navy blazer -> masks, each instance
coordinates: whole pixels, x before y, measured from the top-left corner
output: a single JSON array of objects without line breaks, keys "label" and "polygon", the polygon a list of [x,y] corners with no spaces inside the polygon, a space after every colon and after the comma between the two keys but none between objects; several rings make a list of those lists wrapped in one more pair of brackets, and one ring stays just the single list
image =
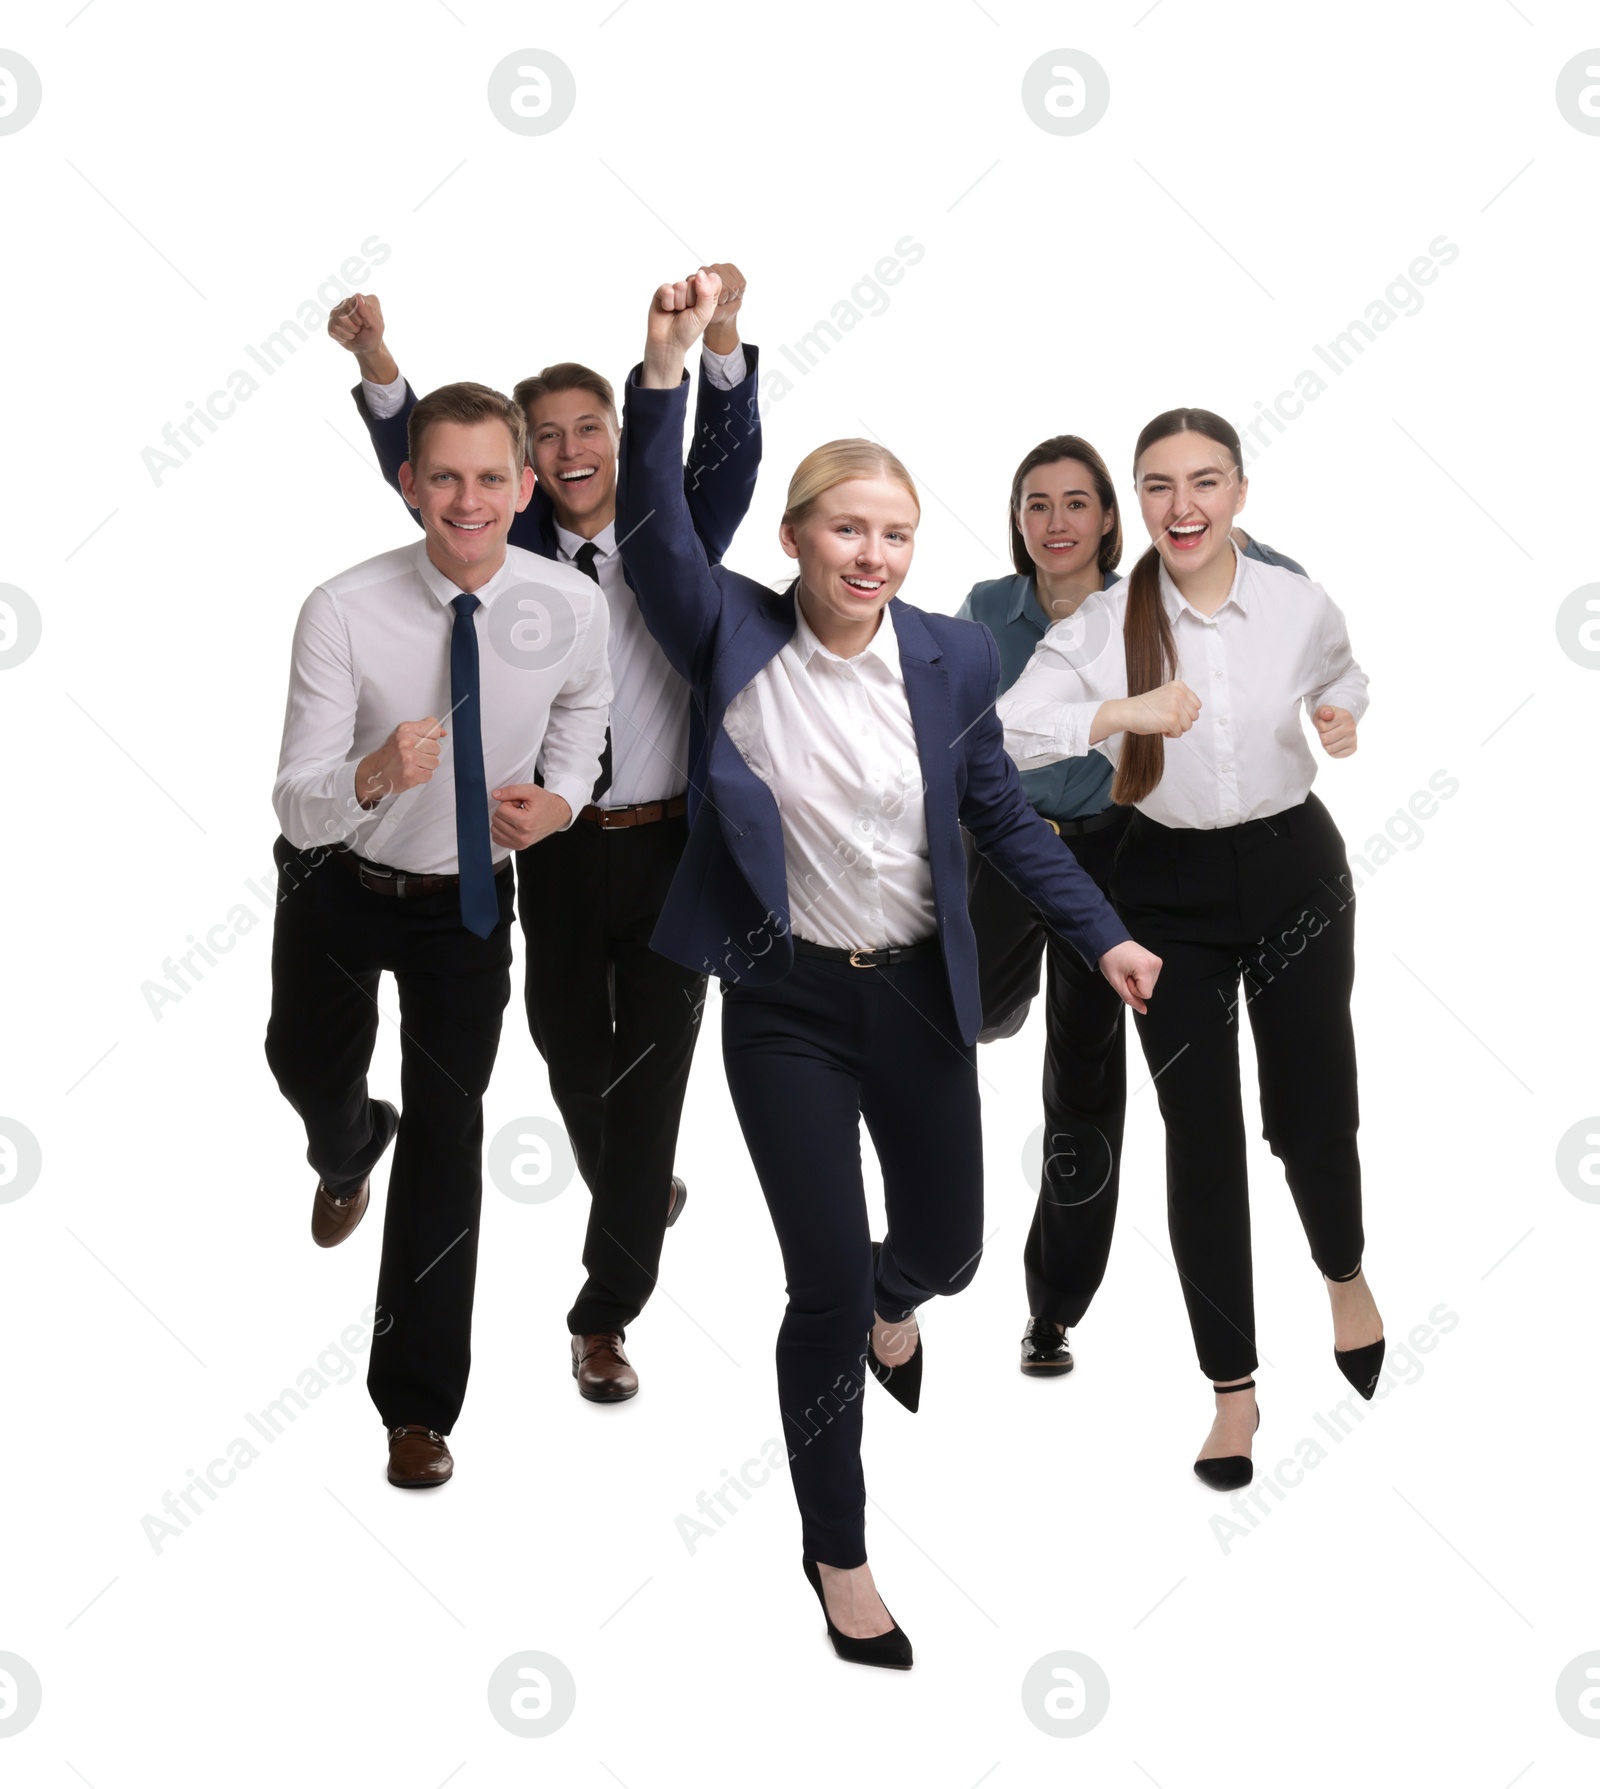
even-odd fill
[{"label": "navy blazer", "polygon": [[[779,809],[769,786],[749,767],[722,725],[728,703],[787,644],[795,629],[795,599],[710,562],[695,533],[682,491],[681,465],[688,376],[676,390],[644,389],[629,374],[619,463],[618,530],[645,622],[704,710],[705,744],[691,771],[691,833],[650,943],[662,955],[730,982],[764,986],[783,978],[793,965],[784,845]],[[896,598],[889,604],[925,786],[924,800],[938,933],[961,1037],[971,1045],[981,1025],[977,948],[968,912],[962,822],[990,858],[1091,965],[1129,935],[1070,850],[1027,802],[995,711],[999,670],[995,641],[982,625],[924,611]]]},{"label": "navy blazer", "polygon": [[[712,384],[701,369],[694,436],[681,476],[684,500],[695,532],[711,563],[719,563],[752,502],[762,447],[758,399],[759,348],[745,343],[746,378],[727,390]],[[403,406],[394,416],[380,419],[372,414],[360,382],[353,389],[354,401],[366,426],[384,478],[399,493],[399,468],[409,457],[407,421],[418,400],[407,381]],[[537,484],[527,508],[513,516],[508,543],[556,561],[560,552],[553,507],[542,485]],[[704,725],[699,702],[690,702],[689,750],[691,766],[704,755]],[[624,572],[631,589],[638,593],[634,556],[624,553]],[[618,516],[617,539],[626,534]],[[421,526],[415,509],[407,510]]]}]

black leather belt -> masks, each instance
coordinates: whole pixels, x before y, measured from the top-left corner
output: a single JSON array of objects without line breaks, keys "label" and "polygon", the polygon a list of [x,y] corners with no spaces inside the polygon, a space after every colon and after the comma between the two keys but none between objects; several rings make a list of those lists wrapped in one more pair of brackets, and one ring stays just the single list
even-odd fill
[{"label": "black leather belt", "polygon": [[1041,815],[1060,837],[1073,837],[1096,832],[1125,819],[1130,809],[1114,804],[1097,813],[1080,818],[1060,821]]},{"label": "black leather belt", "polygon": [[835,947],[821,945],[795,936],[792,942],[797,955],[844,963],[857,968],[878,968],[926,956],[939,948],[937,937],[908,946],[895,946],[879,949]]},{"label": "black leather belt", "polygon": [[[409,872],[364,858],[345,845],[333,846],[330,856],[357,877],[362,886],[371,892],[399,898],[413,898],[458,888],[460,879],[457,874]],[[495,875],[510,874],[512,859],[508,856],[496,868]]]}]

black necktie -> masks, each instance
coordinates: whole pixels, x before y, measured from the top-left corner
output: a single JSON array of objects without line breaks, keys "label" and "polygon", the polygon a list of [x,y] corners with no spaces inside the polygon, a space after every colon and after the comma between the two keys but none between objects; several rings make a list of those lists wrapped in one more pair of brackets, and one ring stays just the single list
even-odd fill
[{"label": "black necktie", "polygon": [[[612,774],[612,743],[610,730],[608,726],[601,755],[599,775],[590,798],[597,803],[610,786]],[[598,585],[600,581],[597,565],[599,550],[593,541],[586,541],[573,556],[573,564]]]}]

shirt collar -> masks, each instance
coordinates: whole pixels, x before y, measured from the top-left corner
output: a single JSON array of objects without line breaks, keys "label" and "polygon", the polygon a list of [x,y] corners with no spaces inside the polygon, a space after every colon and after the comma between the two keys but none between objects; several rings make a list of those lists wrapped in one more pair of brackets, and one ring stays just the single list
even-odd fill
[{"label": "shirt collar", "polygon": [[[454,598],[462,593],[461,589],[433,564],[423,541],[415,549],[419,574],[426,588],[444,608],[451,608]],[[487,610],[500,593],[512,584],[521,581],[518,573],[513,570],[513,549],[508,546],[503,563],[492,579],[474,593],[483,609]]]},{"label": "shirt collar", "polygon": [[860,660],[870,655],[879,661],[893,679],[904,682],[894,624],[886,604],[874,637],[854,660],[846,659],[833,652],[820,641],[808,623],[796,591],[795,604],[796,629],[790,644],[802,663],[808,667],[813,657],[820,654],[824,660],[839,664],[859,664]]},{"label": "shirt collar", "polygon": [[[1053,624],[1045,615],[1037,600],[1037,579],[1034,573],[1019,575],[1016,581],[1019,587],[1007,619],[1012,623],[1025,615],[1037,628],[1041,635]],[[1109,589],[1114,582],[1120,581],[1120,574],[1113,572],[1102,572],[1101,591]]]},{"label": "shirt collar", "polygon": [[1215,620],[1231,602],[1243,614],[1248,615],[1247,591],[1250,583],[1249,561],[1230,538],[1229,545],[1235,556],[1234,575],[1228,596],[1211,616],[1203,616],[1189,605],[1171,578],[1164,561],[1159,564],[1160,588],[1164,606],[1170,620],[1175,623],[1183,613],[1187,613],[1203,623]]},{"label": "shirt collar", "polygon": [[[578,551],[586,544],[585,538],[556,523],[557,540],[562,552],[569,561],[574,560]],[[592,543],[597,549],[599,558],[606,559],[616,550],[615,525],[614,521],[593,537]]]}]

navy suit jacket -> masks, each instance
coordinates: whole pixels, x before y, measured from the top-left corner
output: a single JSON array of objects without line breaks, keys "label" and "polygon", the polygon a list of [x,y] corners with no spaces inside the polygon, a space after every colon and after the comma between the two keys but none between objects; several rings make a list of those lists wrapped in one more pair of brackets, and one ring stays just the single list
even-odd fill
[{"label": "navy suit jacket", "polygon": [[[763,441],[757,402],[759,349],[745,343],[746,378],[733,388],[719,388],[700,372],[695,433],[681,477],[684,499],[696,534],[710,562],[719,563],[752,502]],[[360,383],[352,389],[356,406],[367,428],[383,477],[399,493],[399,468],[409,457],[407,422],[418,400],[408,381],[402,407],[393,417],[380,419],[372,414]],[[537,485],[527,508],[513,516],[509,543],[553,560],[560,557],[553,506],[541,483]],[[704,754],[704,724],[698,703],[690,703],[690,765]],[[624,554],[624,571],[637,595],[634,555]],[[626,533],[618,517],[617,539]]]},{"label": "navy suit jacket", "polygon": [[[691,834],[651,940],[654,949],[688,967],[756,987],[780,980],[793,967],[784,843],[778,806],[769,786],[749,767],[722,725],[728,703],[793,636],[796,599],[710,562],[692,527],[680,477],[688,376],[676,391],[640,388],[631,373],[625,392],[625,420],[619,464],[618,531],[644,619],[669,659],[691,685],[705,722],[701,753],[691,769]],[[1000,666],[994,640],[982,625],[924,611],[895,598],[890,605],[925,786],[925,810],[938,932],[960,1033],[968,1045],[975,1041],[981,1020],[976,940],[968,914],[962,822],[993,861],[1091,965],[1129,935],[1067,846],[1027,802],[995,711]]]}]

